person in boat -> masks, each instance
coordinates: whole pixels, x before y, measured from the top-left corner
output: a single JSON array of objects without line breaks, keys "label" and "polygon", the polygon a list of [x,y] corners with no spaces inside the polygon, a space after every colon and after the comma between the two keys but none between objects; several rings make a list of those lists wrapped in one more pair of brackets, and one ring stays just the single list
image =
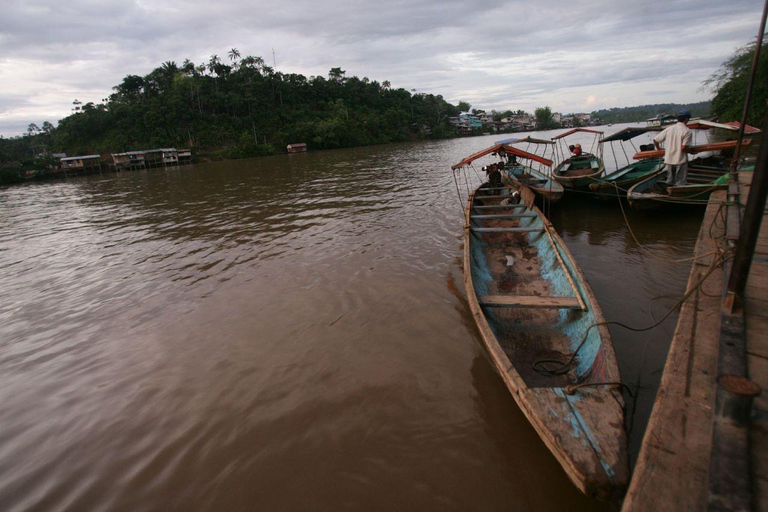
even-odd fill
[{"label": "person in boat", "polygon": [[[491,188],[501,187],[502,183],[502,177],[498,165],[494,163],[490,167],[488,172],[489,184]],[[499,191],[493,191],[494,195]]]},{"label": "person in boat", "polygon": [[580,144],[576,144],[574,145],[569,147],[574,157],[577,157],[582,156],[582,149]]},{"label": "person in boat", "polygon": [[654,137],[653,142],[656,149],[661,149],[661,143],[664,143],[665,149],[664,161],[667,174],[666,184],[669,186],[679,186],[686,185],[687,179],[688,158],[687,152],[692,136],[687,124],[691,117],[691,112],[688,110],[681,110],[677,116],[677,123],[668,127]]}]

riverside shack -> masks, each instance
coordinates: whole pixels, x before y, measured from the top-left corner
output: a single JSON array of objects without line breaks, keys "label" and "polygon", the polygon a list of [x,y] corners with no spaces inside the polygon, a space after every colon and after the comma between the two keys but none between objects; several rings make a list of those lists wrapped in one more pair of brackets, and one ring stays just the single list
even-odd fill
[{"label": "riverside shack", "polygon": [[65,173],[69,173],[69,172],[86,174],[90,172],[101,172],[101,159],[100,155],[85,155],[83,156],[77,156],[61,158],[60,161],[61,168]]},{"label": "riverside shack", "polygon": [[306,152],[307,150],[307,144],[305,143],[293,143],[287,145],[287,152],[290,153],[297,153]]}]

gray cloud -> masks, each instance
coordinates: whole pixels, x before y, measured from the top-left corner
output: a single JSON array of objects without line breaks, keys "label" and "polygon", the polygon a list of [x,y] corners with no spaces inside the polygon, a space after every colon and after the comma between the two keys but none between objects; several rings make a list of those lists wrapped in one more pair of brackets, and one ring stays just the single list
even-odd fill
[{"label": "gray cloud", "polygon": [[29,0],[4,6],[0,30],[0,134],[11,135],[30,122],[55,121],[68,113],[73,99],[99,102],[126,74],[146,74],[166,60],[205,62],[214,53],[226,60],[227,49],[236,47],[244,54],[260,55],[269,63],[275,48],[278,70],[324,76],[331,67],[340,66],[355,75],[390,81],[395,86],[438,94],[451,101],[467,100],[479,108],[532,108],[546,104],[566,111],[667,101],[692,101],[707,99],[699,84],[739,47],[754,38],[762,5],[759,0],[720,2],[650,0],[645,2],[624,0],[546,1],[524,0],[373,1],[345,2],[338,0],[267,0],[254,4],[234,1],[108,0]]}]

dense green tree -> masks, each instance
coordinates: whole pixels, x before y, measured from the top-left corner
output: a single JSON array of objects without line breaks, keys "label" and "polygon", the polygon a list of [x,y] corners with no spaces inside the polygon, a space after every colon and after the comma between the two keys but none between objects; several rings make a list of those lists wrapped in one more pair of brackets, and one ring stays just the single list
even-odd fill
[{"label": "dense green tree", "polygon": [[[747,88],[757,45],[755,41],[736,51],[732,57],[721,65],[719,69],[703,82],[704,86],[710,89],[715,95],[712,101],[712,112],[723,121],[742,120]],[[765,117],[768,96],[768,40],[762,44],[754,82],[750,107],[747,117],[747,124],[760,125]]]},{"label": "dense green tree", "polygon": [[684,104],[656,104],[631,107],[604,109],[591,112],[592,116],[598,118],[604,123],[639,122],[643,122],[648,119],[655,117],[661,114],[675,114],[683,109],[689,109],[692,113],[693,117],[706,117],[710,115],[711,111],[711,101],[705,101],[703,102]]},{"label": "dense green tree", "polygon": [[61,120],[55,129],[49,124],[22,139],[0,139],[0,161],[19,161],[33,154],[33,144],[54,152],[65,152],[70,155],[104,153],[163,146],[196,147],[196,154],[235,157],[255,156],[284,150],[286,143],[306,141],[312,148],[335,148],[425,138],[453,137],[456,131],[447,118],[458,115],[459,109],[440,96],[392,88],[388,81],[381,82],[347,75],[345,70],[337,67],[330,70],[327,77],[285,74],[265,65],[261,57],[246,55],[233,67],[223,64],[217,55],[212,55],[207,64],[197,66],[187,58],[181,66],[170,60],[143,76],[127,75],[102,104],[74,102],[76,109],[73,114]]},{"label": "dense green tree", "polygon": [[543,130],[553,128],[557,126],[553,119],[553,114],[551,109],[548,105],[544,107],[536,108],[534,114],[536,121],[536,125],[537,129]]}]

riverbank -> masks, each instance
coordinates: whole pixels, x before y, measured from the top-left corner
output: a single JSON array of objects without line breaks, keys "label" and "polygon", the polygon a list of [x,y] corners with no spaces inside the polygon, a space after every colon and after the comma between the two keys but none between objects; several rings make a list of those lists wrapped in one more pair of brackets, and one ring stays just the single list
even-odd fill
[{"label": "riverbank", "polygon": [[694,252],[694,260],[687,287],[694,292],[682,307],[657,397],[630,486],[622,508],[623,512],[697,510],[712,508],[726,510],[768,510],[768,396],[762,391],[768,388],[768,300],[768,214],[762,210],[762,223],[743,294],[735,298],[726,291],[733,265],[727,257],[740,243],[741,224],[748,221],[739,217],[739,205],[746,205],[754,172],[740,172],[738,183],[731,184],[731,190],[712,193]]}]

